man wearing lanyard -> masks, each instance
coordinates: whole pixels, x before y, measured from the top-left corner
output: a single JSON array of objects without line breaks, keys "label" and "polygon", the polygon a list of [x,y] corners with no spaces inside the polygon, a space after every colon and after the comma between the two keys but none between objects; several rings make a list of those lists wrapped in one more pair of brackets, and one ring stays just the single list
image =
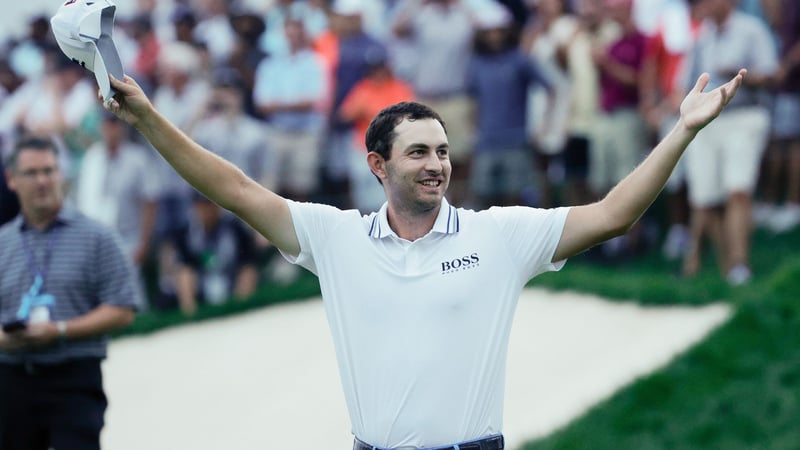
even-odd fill
[{"label": "man wearing lanyard", "polygon": [[99,449],[99,437],[107,404],[102,385],[101,361],[106,355],[106,333],[130,324],[139,293],[134,270],[114,233],[63,204],[62,177],[58,165],[57,151],[50,140],[26,137],[17,144],[6,162],[5,176],[9,186],[19,197],[22,214],[0,228],[0,343],[0,448],[4,450]]}]

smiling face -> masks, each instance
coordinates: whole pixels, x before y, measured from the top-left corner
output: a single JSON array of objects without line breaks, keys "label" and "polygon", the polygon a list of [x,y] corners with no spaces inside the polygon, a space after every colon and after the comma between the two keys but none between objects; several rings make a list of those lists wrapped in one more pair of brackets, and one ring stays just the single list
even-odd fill
[{"label": "smiling face", "polygon": [[435,119],[428,118],[415,120],[404,119],[393,129],[396,135],[391,147],[391,157],[387,160],[373,154],[373,171],[382,181],[390,206],[397,211],[404,211],[414,215],[437,211],[440,205],[448,186],[452,168],[449,158],[449,147],[445,131],[441,124]]}]

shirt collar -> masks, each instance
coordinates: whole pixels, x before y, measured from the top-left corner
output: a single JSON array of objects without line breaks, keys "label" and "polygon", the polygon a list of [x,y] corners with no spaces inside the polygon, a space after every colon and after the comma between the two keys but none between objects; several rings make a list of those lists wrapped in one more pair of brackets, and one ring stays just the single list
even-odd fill
[{"label": "shirt collar", "polygon": [[[460,222],[457,208],[452,206],[443,197],[440,210],[432,228],[431,232],[443,234],[454,234],[460,231]],[[378,212],[373,214],[368,231],[368,235],[374,238],[383,238],[389,236],[396,236],[396,234],[391,228],[388,221],[388,202],[385,202]]]},{"label": "shirt collar", "polygon": [[[64,205],[59,211],[52,225],[48,229],[48,230],[58,226],[66,225],[68,223],[76,219],[79,215],[78,211],[68,206]],[[15,227],[21,231],[25,231],[31,229],[30,225],[26,221],[22,212],[20,212],[14,220]]]}]

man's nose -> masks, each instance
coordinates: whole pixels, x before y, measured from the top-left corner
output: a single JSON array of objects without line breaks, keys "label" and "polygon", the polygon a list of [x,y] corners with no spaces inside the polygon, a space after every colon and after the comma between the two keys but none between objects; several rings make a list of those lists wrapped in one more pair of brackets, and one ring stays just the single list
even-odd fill
[{"label": "man's nose", "polygon": [[438,173],[442,171],[442,162],[439,156],[436,152],[432,152],[427,156],[425,163],[425,170]]}]

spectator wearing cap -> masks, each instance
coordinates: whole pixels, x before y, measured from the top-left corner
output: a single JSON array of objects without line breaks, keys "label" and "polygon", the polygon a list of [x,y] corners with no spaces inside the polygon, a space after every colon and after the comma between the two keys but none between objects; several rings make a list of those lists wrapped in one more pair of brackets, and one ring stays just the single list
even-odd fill
[{"label": "spectator wearing cap", "polygon": [[234,48],[236,37],[231,22],[232,10],[230,0],[208,0],[201,3],[198,13],[198,20],[194,32],[196,39],[206,44],[208,50],[212,65],[217,65],[225,61]]},{"label": "spectator wearing cap", "polygon": [[284,29],[289,47],[289,53],[272,55],[261,62],[257,69],[253,96],[255,105],[267,122],[267,143],[271,157],[264,165],[261,180],[265,186],[296,200],[307,200],[317,190],[320,155],[319,148],[324,122],[321,106],[325,97],[325,87],[323,67],[319,57],[310,49],[302,20],[291,18],[285,21]]},{"label": "spectator wearing cap", "polygon": [[331,33],[325,33],[315,42],[315,46],[322,56],[331,77],[332,94],[329,98],[331,111],[323,153],[323,191],[328,197],[324,201],[340,206],[350,206],[349,183],[349,160],[353,145],[353,123],[336,114],[344,100],[356,84],[366,76],[368,71],[367,55],[385,53],[385,47],[364,31],[363,18],[366,8],[365,0],[336,0],[332,3],[330,18]]},{"label": "spectator wearing cap", "polygon": [[450,148],[450,158],[453,168],[450,184],[450,194],[454,203],[462,202],[467,194],[466,182],[469,162],[474,142],[473,105],[467,91],[467,70],[473,47],[474,24],[481,12],[464,0],[406,0],[403,10],[398,13],[392,26],[394,34],[410,38],[415,46],[416,66],[410,80],[420,101],[437,111],[447,125]]},{"label": "spectator wearing cap", "polygon": [[523,192],[535,190],[534,165],[528,149],[527,122],[527,91],[533,85],[543,86],[546,91],[552,92],[552,84],[537,63],[522,52],[519,47],[510,12],[502,5],[494,4],[482,10],[478,20],[474,51],[467,73],[467,89],[476,102],[476,120],[477,140],[472,158],[470,177],[470,186],[476,208],[483,209],[492,206],[507,206],[524,204]]},{"label": "spectator wearing cap", "polygon": [[8,50],[8,59],[15,72],[25,79],[34,79],[39,77],[46,72],[47,58],[46,53],[56,47],[53,35],[50,31],[50,24],[48,18],[43,16],[37,16],[32,18],[28,24],[29,30],[27,36]]},{"label": "spectator wearing cap", "polygon": [[388,55],[382,51],[365,54],[368,69],[367,76],[356,84],[343,101],[337,113],[342,119],[353,122],[355,127],[354,140],[350,155],[350,167],[351,199],[354,207],[364,214],[368,214],[379,209],[385,201],[383,189],[365,162],[368,150],[365,145],[367,130],[372,119],[384,108],[396,103],[415,100],[413,89],[408,83],[395,77],[389,64]]},{"label": "spectator wearing cap", "polygon": [[499,3],[507,8],[512,15],[515,28],[519,29],[523,28],[531,14],[529,7],[533,0],[495,0]]}]

